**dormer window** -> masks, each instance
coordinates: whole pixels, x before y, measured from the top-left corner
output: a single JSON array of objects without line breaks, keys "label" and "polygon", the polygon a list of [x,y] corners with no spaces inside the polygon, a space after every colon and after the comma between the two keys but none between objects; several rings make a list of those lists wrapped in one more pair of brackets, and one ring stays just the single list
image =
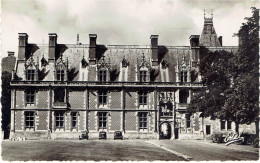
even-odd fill
[{"label": "dormer window", "polygon": [[57,70],[57,80],[60,81],[64,81],[64,77],[65,75],[64,70]]},{"label": "dormer window", "polygon": [[36,80],[35,79],[36,74],[35,73],[35,69],[27,69],[27,80],[32,81]]},{"label": "dormer window", "polygon": [[145,70],[140,70],[139,72],[140,82],[146,82],[147,76],[147,71]]},{"label": "dormer window", "polygon": [[181,71],[180,77],[180,81],[183,82],[187,82],[188,76],[188,72],[186,71]]},{"label": "dormer window", "polygon": [[100,71],[99,69],[98,80],[103,82],[107,81],[107,70],[105,69],[101,69]]}]

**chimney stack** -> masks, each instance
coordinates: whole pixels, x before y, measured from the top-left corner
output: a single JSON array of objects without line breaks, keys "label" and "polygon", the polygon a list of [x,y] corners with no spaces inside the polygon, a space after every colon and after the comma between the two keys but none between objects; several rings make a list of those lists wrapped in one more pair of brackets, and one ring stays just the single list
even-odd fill
[{"label": "chimney stack", "polygon": [[89,64],[92,65],[96,64],[96,43],[97,35],[95,34],[89,34],[89,38],[90,42],[89,47]]},{"label": "chimney stack", "polygon": [[49,54],[48,58],[49,62],[50,60],[54,61],[55,59],[56,49],[57,41],[57,37],[58,37],[56,33],[49,33]]},{"label": "chimney stack", "polygon": [[26,53],[28,42],[28,37],[27,33],[18,33],[19,37],[19,41],[18,54],[18,60],[25,60]]},{"label": "chimney stack", "polygon": [[199,41],[200,35],[191,35],[190,38],[190,46],[191,48],[198,47],[199,47]]},{"label": "chimney stack", "polygon": [[6,52],[8,53],[8,56],[14,56],[15,52],[10,51]]},{"label": "chimney stack", "polygon": [[150,40],[151,38],[151,43],[152,57],[152,66],[158,66],[158,39],[159,35],[151,35]]}]

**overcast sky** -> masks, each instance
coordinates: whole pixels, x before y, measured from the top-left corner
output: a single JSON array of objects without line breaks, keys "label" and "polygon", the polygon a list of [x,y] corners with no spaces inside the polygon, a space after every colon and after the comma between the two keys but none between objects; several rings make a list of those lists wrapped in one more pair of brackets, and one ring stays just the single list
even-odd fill
[{"label": "overcast sky", "polygon": [[211,13],[212,8],[214,12],[214,26],[218,36],[223,36],[223,45],[237,45],[237,38],[231,36],[239,30],[239,28],[244,21],[244,17],[251,16],[251,12],[250,7],[257,6],[258,0],[160,0],[68,0],[2,0],[2,57],[7,56],[7,51],[15,51],[16,55],[18,50],[18,33],[27,33],[29,36],[29,43],[48,43],[48,33],[58,33],[58,43],[76,43],[77,33],[79,33],[81,44],[89,44],[88,34],[93,33],[98,35],[97,44],[114,45],[150,45],[150,35],[155,34],[159,34],[159,44],[175,46],[182,45],[189,45],[189,35],[200,35],[203,27],[203,12],[204,8],[208,17]]}]

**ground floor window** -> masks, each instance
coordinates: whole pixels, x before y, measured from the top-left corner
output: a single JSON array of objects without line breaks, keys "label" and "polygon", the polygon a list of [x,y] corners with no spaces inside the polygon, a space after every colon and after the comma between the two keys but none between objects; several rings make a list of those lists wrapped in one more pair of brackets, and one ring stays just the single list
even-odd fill
[{"label": "ground floor window", "polygon": [[72,128],[72,129],[77,128],[77,112],[71,112]]},{"label": "ground floor window", "polygon": [[191,116],[190,114],[186,114],[186,128],[190,128],[191,126],[191,118],[190,120]]},{"label": "ground floor window", "polygon": [[147,128],[147,113],[139,113],[139,130],[146,130]]},{"label": "ground floor window", "polygon": [[227,129],[230,130],[232,129],[232,121],[227,121]]},{"label": "ground floor window", "polygon": [[220,126],[221,130],[225,130],[226,128],[226,121],[225,120],[221,120],[220,122]]},{"label": "ground floor window", "polygon": [[30,112],[25,112],[25,128],[28,129],[34,129],[34,122],[35,118],[34,113],[33,111],[28,111]]},{"label": "ground floor window", "polygon": [[107,128],[107,113],[105,112],[101,112],[103,113],[98,113],[98,117],[99,129],[103,129]]},{"label": "ground floor window", "polygon": [[64,112],[60,111],[62,112],[56,112],[55,115],[55,122],[56,126],[55,124],[56,128],[64,128]]}]

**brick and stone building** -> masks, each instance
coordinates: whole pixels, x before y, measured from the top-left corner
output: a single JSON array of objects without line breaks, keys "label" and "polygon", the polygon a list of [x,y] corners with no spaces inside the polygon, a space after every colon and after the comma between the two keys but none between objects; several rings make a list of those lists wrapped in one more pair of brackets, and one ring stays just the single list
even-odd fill
[{"label": "brick and stone building", "polygon": [[88,132],[89,139],[94,139],[98,137],[100,131],[105,131],[108,138],[113,138],[114,131],[122,131],[124,138],[169,138],[200,137],[211,135],[213,131],[230,130],[234,129],[234,124],[230,122],[213,121],[201,117],[199,112],[190,116],[186,110],[194,91],[203,88],[199,71],[200,54],[206,49],[210,51],[223,50],[236,52],[238,47],[222,46],[222,37],[218,37],[213,26],[213,18],[205,18],[203,30],[201,35],[190,35],[190,46],[166,46],[158,44],[159,35],[150,35],[150,45],[146,46],[132,45],[105,45],[97,43],[97,34],[89,34],[89,44],[64,44],[58,43],[58,35],[54,33],[49,33],[49,44],[41,45],[28,42],[28,34],[19,32],[19,43],[18,58],[13,72],[12,89],[11,124],[11,138],[24,137],[28,139],[41,138],[77,138],[84,132]]}]

